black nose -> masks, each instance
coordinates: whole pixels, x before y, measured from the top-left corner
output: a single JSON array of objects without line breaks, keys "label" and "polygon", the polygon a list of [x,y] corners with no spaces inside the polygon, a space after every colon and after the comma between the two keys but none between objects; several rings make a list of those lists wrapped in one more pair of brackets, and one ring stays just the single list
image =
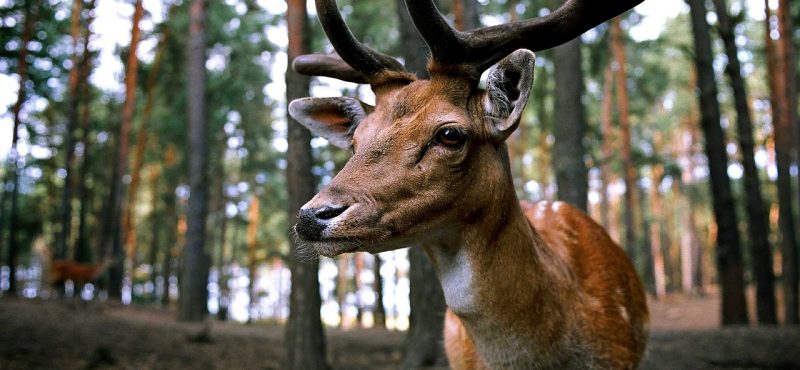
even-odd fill
[{"label": "black nose", "polygon": [[330,220],[342,214],[349,206],[327,206],[323,207],[310,209],[301,209],[298,215],[298,221],[295,227],[295,230],[300,238],[307,241],[321,241],[323,232],[327,227]]}]

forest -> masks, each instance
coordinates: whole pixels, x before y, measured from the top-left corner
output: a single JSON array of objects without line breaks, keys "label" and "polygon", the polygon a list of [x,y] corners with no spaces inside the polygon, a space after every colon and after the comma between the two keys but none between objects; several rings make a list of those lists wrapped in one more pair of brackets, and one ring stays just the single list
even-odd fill
[{"label": "forest", "polygon": [[[422,247],[325,257],[301,247],[293,230],[300,207],[331,182],[353,153],[311,133],[288,115],[288,102],[302,97],[353,97],[374,105],[377,97],[369,85],[298,74],[290,66],[299,55],[334,52],[311,0],[0,0],[0,368],[116,368],[447,369],[442,340],[446,300],[433,266]],[[586,212],[621,246],[645,287],[650,313],[650,342],[642,368],[726,369],[800,369],[800,255],[800,121],[798,114],[800,4],[787,0],[647,0],[559,47],[536,51],[533,88],[517,129],[506,141],[515,193],[520,200],[564,201]],[[399,59],[408,71],[425,78],[429,51],[413,24],[404,0],[337,1],[337,6],[353,35],[366,45]],[[462,31],[547,16],[570,0],[437,0],[435,4],[453,28]]]}]

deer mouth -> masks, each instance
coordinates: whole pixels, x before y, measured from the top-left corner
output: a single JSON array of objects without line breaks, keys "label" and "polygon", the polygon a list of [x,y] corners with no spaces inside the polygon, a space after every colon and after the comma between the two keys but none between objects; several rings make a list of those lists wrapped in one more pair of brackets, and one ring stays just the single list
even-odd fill
[{"label": "deer mouth", "polygon": [[370,252],[374,249],[373,244],[384,238],[377,223],[380,218],[375,212],[369,212],[365,210],[361,203],[345,206],[336,205],[301,209],[298,215],[298,221],[294,228],[295,233],[301,242],[313,248],[318,254],[328,257],[332,257],[340,254],[361,251],[366,251]]}]

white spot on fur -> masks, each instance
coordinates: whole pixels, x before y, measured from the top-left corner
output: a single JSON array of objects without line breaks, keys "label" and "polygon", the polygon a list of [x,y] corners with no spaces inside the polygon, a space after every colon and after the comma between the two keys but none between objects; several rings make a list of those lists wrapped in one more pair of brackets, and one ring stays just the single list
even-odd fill
[{"label": "white spot on fur", "polygon": [[561,207],[562,207],[563,203],[564,202],[559,201],[555,201],[552,205],[551,207],[554,212],[558,212]]},{"label": "white spot on fur", "polygon": [[447,305],[456,313],[466,313],[475,309],[474,295],[472,291],[472,286],[473,272],[466,252],[461,248],[459,252],[452,256],[440,255],[438,256],[441,273],[441,283]]},{"label": "white spot on fur", "polygon": [[619,306],[620,316],[627,322],[629,322],[630,318],[629,314],[625,306],[621,305]]}]

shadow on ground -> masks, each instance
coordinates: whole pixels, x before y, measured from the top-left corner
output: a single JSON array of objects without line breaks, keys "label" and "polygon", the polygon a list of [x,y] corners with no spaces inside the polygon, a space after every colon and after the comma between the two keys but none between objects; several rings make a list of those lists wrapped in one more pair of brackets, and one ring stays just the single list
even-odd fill
[{"label": "shadow on ground", "polygon": [[[204,324],[175,323],[173,313],[168,310],[76,301],[36,300],[2,297],[0,301],[0,369],[280,369],[283,354],[282,343],[283,327],[276,325],[245,325],[230,323],[210,322],[210,336],[197,336],[204,332]],[[800,369],[800,328],[735,328],[669,331],[655,327],[643,369]],[[396,369],[402,357],[400,350],[404,333],[372,329],[345,331],[327,329],[330,362],[334,369]]]}]

